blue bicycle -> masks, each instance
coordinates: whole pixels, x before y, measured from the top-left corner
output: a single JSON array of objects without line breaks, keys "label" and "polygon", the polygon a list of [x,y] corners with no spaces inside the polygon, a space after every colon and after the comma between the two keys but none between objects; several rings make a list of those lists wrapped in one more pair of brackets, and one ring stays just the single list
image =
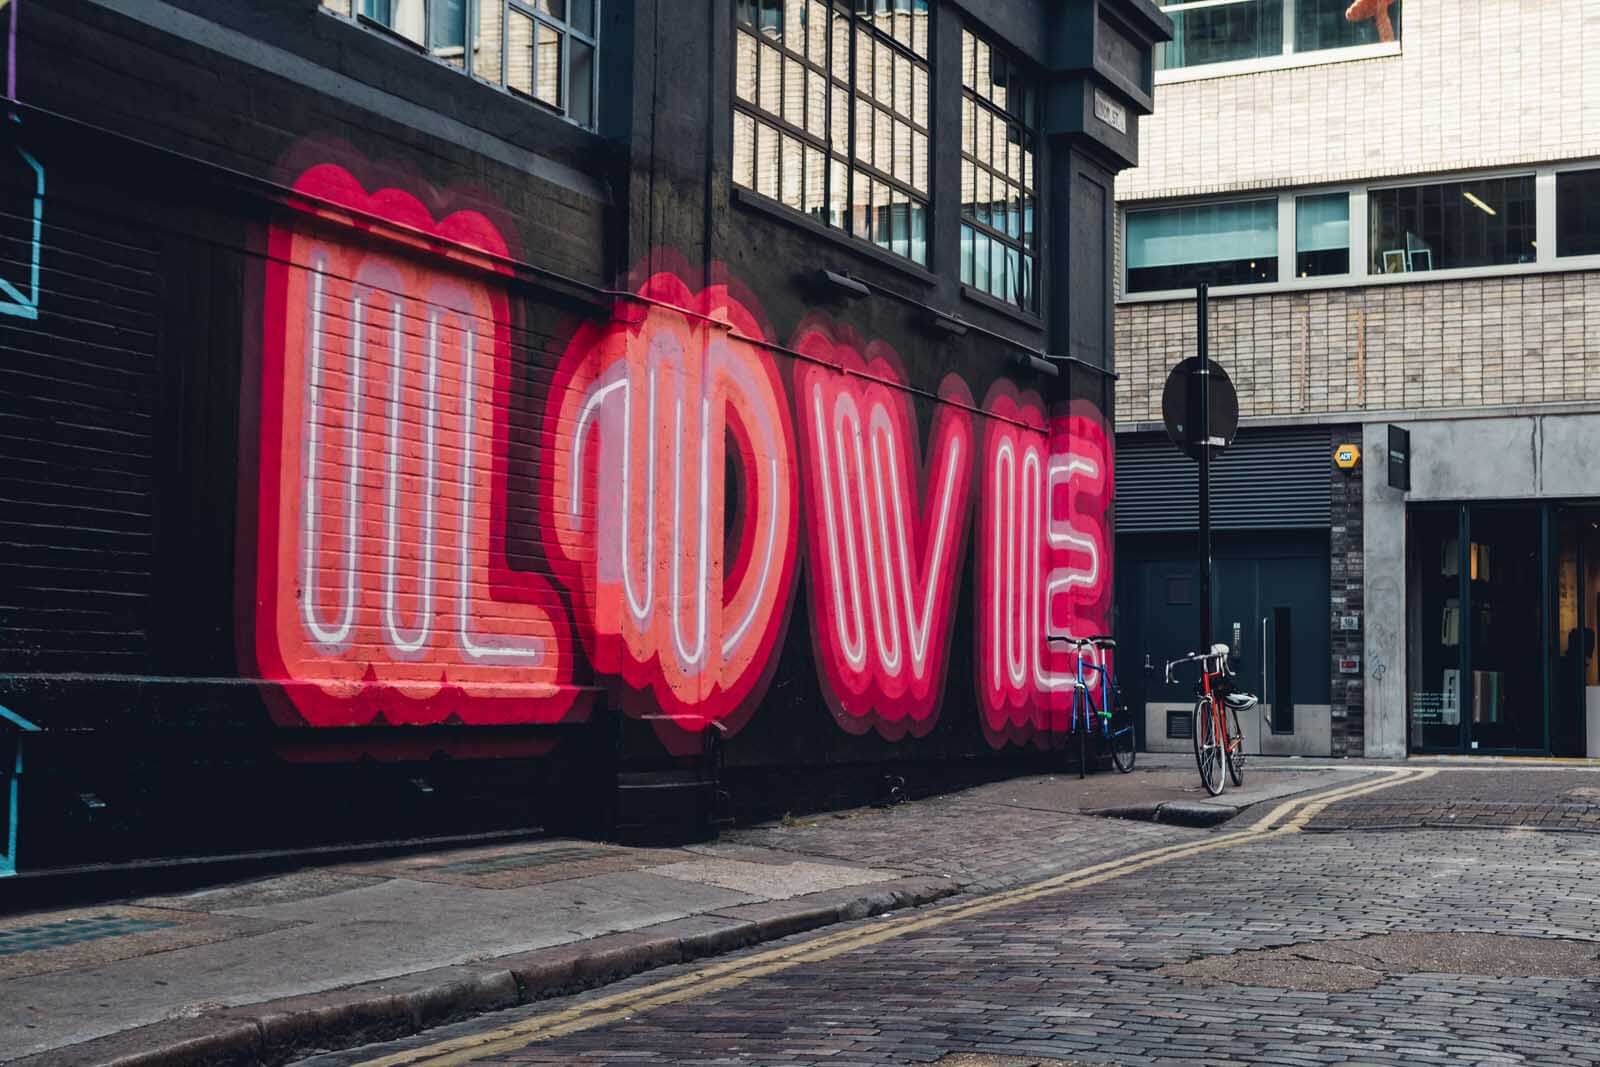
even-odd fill
[{"label": "blue bicycle", "polygon": [[[1121,773],[1132,772],[1136,756],[1136,737],[1132,717],[1124,702],[1113,668],[1103,653],[1116,650],[1116,641],[1109,636],[1097,635],[1085,638],[1069,638],[1064,642],[1076,652],[1076,673],[1071,728],[1078,740],[1080,779],[1086,774],[1090,734],[1098,733],[1098,744],[1109,750],[1113,766]],[[1098,661],[1088,655],[1090,651],[1099,651]],[[1090,674],[1097,679],[1091,683]]]}]

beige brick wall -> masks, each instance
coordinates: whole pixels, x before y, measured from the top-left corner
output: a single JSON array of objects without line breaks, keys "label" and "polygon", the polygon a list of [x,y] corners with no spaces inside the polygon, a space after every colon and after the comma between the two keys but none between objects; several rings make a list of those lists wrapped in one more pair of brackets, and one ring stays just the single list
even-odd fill
[{"label": "beige brick wall", "polygon": [[1161,85],[1155,91],[1155,114],[1140,121],[1140,166],[1118,177],[1118,200],[1188,195],[1600,156],[1600,3],[1595,0],[1403,0],[1402,52],[1395,56]]},{"label": "beige brick wall", "polygon": [[[1242,416],[1269,416],[1600,400],[1600,282],[1600,272],[1589,271],[1428,283],[1394,284],[1240,297],[1212,296],[1211,354],[1224,366],[1238,389]],[[1193,301],[1119,304],[1115,324],[1118,356],[1117,423],[1160,419],[1160,390],[1171,365],[1195,351],[1196,329]]]}]

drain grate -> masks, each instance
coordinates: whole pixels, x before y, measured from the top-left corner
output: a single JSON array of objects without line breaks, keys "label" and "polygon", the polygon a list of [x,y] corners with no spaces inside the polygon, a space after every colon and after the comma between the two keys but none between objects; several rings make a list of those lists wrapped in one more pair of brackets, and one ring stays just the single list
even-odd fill
[{"label": "drain grate", "polygon": [[115,915],[100,915],[89,918],[71,919],[9,929],[0,929],[0,957],[43,949],[59,947],[172,927],[177,923],[156,920],[120,917]]},{"label": "drain grate", "polygon": [[481,859],[459,861],[454,863],[430,867],[431,871],[469,875],[495,873],[503,871],[536,868],[608,857],[619,854],[612,850],[598,847],[559,847],[549,849]]}]

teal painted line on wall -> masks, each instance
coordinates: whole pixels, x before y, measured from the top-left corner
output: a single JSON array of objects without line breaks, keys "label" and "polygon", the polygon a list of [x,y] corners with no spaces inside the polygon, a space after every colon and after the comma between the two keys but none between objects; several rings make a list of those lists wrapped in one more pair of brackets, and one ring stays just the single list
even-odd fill
[{"label": "teal painted line on wall", "polygon": [[[20,778],[23,770],[23,755],[20,744],[15,755],[14,767],[9,786],[8,822],[5,853],[0,858],[0,878],[14,876],[16,872],[16,849],[19,815]],[[38,732],[40,727],[0,704],[0,718],[14,725],[23,732]]]},{"label": "teal painted line on wall", "polygon": [[0,878],[14,876],[16,872],[16,851],[19,816],[18,808],[20,779],[23,767],[23,756],[19,745],[14,762],[14,770],[10,782],[9,813],[7,839],[7,846],[4,856],[0,858]]},{"label": "teal painted line on wall", "polygon": [[40,732],[40,727],[0,704],[0,719],[4,719],[12,723],[25,732]]},{"label": "teal painted line on wall", "polygon": [[39,314],[40,288],[40,262],[42,231],[42,211],[45,194],[45,168],[25,149],[19,146],[15,149],[35,174],[35,193],[32,199],[32,230],[29,292],[25,294],[5,278],[0,278],[0,291],[10,300],[0,301],[0,313],[36,320]]}]

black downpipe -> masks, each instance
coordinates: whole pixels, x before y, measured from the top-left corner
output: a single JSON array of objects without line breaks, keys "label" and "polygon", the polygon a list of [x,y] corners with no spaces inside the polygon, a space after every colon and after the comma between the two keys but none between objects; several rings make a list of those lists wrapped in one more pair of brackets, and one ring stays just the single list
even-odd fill
[{"label": "black downpipe", "polygon": [[1208,285],[1202,282],[1197,289],[1198,340],[1197,348],[1198,368],[1198,432],[1199,446],[1198,525],[1200,568],[1200,616],[1201,654],[1209,653],[1212,643],[1212,563],[1213,559],[1209,507],[1209,484],[1211,444],[1208,336]]}]

